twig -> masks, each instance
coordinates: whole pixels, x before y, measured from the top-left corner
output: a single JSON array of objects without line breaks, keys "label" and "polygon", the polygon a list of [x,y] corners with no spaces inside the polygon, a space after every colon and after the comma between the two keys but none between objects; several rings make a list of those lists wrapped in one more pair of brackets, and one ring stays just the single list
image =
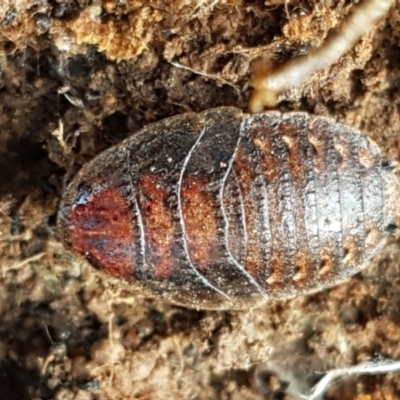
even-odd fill
[{"label": "twig", "polygon": [[353,46],[361,37],[369,32],[384,15],[386,15],[395,0],[365,0],[362,4],[356,7],[354,11],[345,20],[340,29],[330,33],[325,43],[319,48],[307,55],[299,57],[289,61],[272,73],[267,76],[263,75],[256,77],[253,83],[254,91],[250,100],[249,108],[253,112],[260,112],[265,107],[273,108],[279,102],[279,94],[288,89],[299,87],[308,80],[317,72],[329,66],[334,63]]}]

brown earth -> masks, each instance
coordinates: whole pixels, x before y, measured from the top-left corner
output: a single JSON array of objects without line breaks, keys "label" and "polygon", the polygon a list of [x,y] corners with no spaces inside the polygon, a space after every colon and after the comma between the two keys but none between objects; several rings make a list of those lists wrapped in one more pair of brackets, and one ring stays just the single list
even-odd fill
[{"label": "brown earth", "polygon": [[[281,62],[321,45],[329,29],[338,25],[356,2],[341,0],[276,1],[200,0],[148,0],[102,1],[102,8],[85,0],[3,0],[0,6],[0,300],[0,399],[42,399],[69,400],[112,399],[290,399],[306,392],[328,369],[351,366],[379,355],[400,361],[400,246],[394,237],[371,266],[343,285],[315,295],[271,303],[250,312],[203,312],[174,307],[160,300],[142,299],[111,285],[63,248],[57,237],[55,215],[64,186],[84,162],[150,122],[187,111],[199,111],[224,104],[246,109],[251,87],[251,62],[261,56]],[[389,159],[399,159],[400,55],[400,3],[396,3],[386,19],[327,71],[322,72],[280,106],[280,110],[300,110],[330,116],[362,130],[380,145]],[[328,390],[328,399],[400,399],[400,375],[390,374],[346,379]]]}]

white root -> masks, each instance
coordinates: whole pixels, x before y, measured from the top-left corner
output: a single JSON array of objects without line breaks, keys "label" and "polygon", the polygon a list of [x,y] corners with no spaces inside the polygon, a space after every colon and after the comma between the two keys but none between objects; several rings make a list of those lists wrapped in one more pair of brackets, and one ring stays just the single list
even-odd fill
[{"label": "white root", "polygon": [[330,33],[325,43],[319,48],[307,55],[296,58],[289,61],[266,77],[260,77],[253,82],[254,90],[250,102],[249,107],[252,112],[258,112],[262,111],[264,107],[272,108],[279,102],[279,94],[289,89],[295,88],[300,86],[308,80],[317,72],[329,66],[334,63],[353,46],[364,35],[371,31],[379,20],[386,15],[395,0],[364,0],[345,20],[339,30],[335,30]]},{"label": "white root", "polygon": [[321,400],[328,388],[340,379],[343,379],[351,376],[383,374],[400,372],[400,361],[393,361],[389,359],[379,358],[378,359],[369,361],[358,365],[347,368],[342,368],[330,371],[318,382],[309,395],[302,397],[306,400]]}]

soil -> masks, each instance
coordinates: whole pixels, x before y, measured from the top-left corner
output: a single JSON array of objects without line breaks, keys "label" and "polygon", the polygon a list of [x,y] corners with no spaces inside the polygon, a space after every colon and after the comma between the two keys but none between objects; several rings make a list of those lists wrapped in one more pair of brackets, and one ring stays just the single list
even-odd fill
[{"label": "soil", "polygon": [[[261,57],[278,64],[321,45],[329,29],[337,27],[357,1],[333,0],[284,1],[192,0],[103,0],[101,6],[85,0],[4,0],[0,7],[0,399],[106,400],[131,399],[292,399],[308,392],[326,370],[351,366],[379,356],[400,361],[400,256],[399,235],[392,236],[384,251],[362,272],[338,287],[310,296],[269,303],[259,309],[238,312],[198,311],[176,307],[158,299],[147,299],[119,289],[68,252],[59,241],[56,226],[56,213],[65,185],[87,160],[151,122],[187,111],[200,111],[225,104],[246,109],[251,89],[251,64]],[[333,66],[313,77],[301,91],[290,93],[278,109],[303,111],[332,117],[362,130],[379,144],[388,159],[400,159],[400,5],[397,1],[388,16]],[[327,399],[400,399],[400,375],[389,374],[347,378],[329,388]]]}]

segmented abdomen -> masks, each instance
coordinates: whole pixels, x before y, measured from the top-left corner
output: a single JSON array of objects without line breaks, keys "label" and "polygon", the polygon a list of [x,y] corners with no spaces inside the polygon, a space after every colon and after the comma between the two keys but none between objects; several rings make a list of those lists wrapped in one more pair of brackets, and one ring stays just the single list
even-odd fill
[{"label": "segmented abdomen", "polygon": [[327,119],[302,113],[282,114],[276,111],[249,116],[234,108],[218,108],[198,114],[185,114],[149,126],[119,145],[103,153],[83,168],[66,191],[59,215],[63,238],[73,249],[110,274],[124,278],[151,295],[161,295],[176,303],[199,308],[245,308],[267,298],[283,298],[331,286],[360,270],[364,263],[383,243],[383,233],[388,217],[385,213],[384,180],[379,150],[363,136],[345,126]]}]

